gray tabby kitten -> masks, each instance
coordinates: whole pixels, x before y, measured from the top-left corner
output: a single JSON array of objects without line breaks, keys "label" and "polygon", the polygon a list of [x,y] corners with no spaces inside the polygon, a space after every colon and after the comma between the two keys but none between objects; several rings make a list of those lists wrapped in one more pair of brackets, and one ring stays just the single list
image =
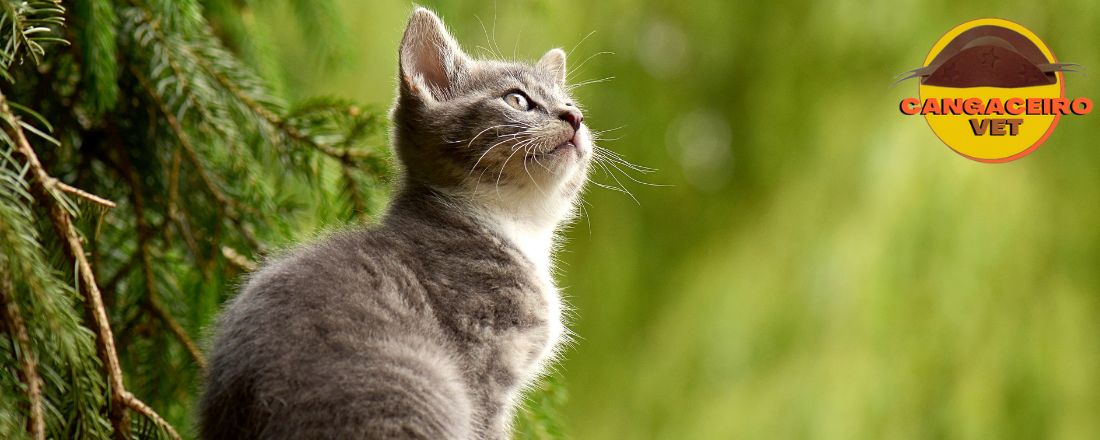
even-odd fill
[{"label": "gray tabby kitten", "polygon": [[564,85],[566,54],[560,49],[549,50],[535,65],[473,59],[463,52],[437,16],[419,7],[410,18],[400,48],[399,96],[392,113],[394,146],[403,166],[402,186],[378,227],[348,230],[270,260],[254,274],[219,318],[200,416],[203,439],[502,439],[510,437],[510,422],[521,394],[552,360],[566,333],[562,320],[562,303],[551,277],[551,256],[556,228],[570,217],[584,182],[593,150],[591,135]]}]

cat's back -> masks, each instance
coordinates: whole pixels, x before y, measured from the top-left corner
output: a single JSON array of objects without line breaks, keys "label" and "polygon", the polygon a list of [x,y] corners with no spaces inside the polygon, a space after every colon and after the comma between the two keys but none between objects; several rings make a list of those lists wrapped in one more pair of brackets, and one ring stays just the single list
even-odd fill
[{"label": "cat's back", "polygon": [[[460,379],[446,348],[439,345],[443,338],[440,330],[422,316],[428,306],[415,274],[409,266],[410,244],[402,237],[383,228],[342,231],[274,258],[252,275],[218,320],[214,348],[200,415],[204,438],[440,438],[463,437],[450,431],[462,425],[467,404],[461,401]],[[391,426],[375,417],[388,412],[414,414],[421,412],[434,414],[424,420],[452,421],[408,426],[403,419]],[[394,408],[411,402],[421,402],[424,408]],[[402,393],[427,393],[412,399],[399,399]],[[318,420],[332,420],[328,426],[317,426]]]},{"label": "cat's back", "polygon": [[[387,321],[397,317],[384,314],[377,316],[358,316],[357,313],[399,312],[415,310],[418,305],[409,301],[416,297],[415,274],[409,269],[407,255],[413,252],[406,240],[384,228],[362,229],[338,232],[293,250],[266,263],[251,276],[223,313],[220,325],[232,327],[237,321],[253,318],[273,319],[272,324],[302,322],[317,324],[332,320],[351,319],[361,325],[379,319]],[[291,326],[279,326],[290,332],[304,330]],[[405,310],[393,309],[395,305],[407,306]],[[382,305],[391,306],[379,310]]]}]

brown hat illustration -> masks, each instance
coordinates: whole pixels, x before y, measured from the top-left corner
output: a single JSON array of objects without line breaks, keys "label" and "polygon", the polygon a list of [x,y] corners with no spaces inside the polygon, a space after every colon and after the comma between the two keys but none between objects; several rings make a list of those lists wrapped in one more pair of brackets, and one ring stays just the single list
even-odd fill
[{"label": "brown hat illustration", "polygon": [[1055,84],[1057,80],[1054,72],[1065,71],[1076,71],[1077,64],[1056,63],[1046,57],[1030,39],[1016,31],[1001,26],[983,25],[963,32],[950,41],[929,65],[903,73],[897,83],[915,77],[921,77],[921,84],[954,88],[989,87],[1015,88]]}]

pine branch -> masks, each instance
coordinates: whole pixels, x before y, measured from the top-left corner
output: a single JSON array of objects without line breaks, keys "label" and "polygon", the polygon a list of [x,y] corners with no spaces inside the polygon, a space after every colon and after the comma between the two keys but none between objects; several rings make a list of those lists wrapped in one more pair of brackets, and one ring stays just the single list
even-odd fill
[{"label": "pine branch", "polygon": [[[46,240],[38,229],[38,224],[50,224],[35,214],[36,192],[30,180],[34,177],[16,150],[16,142],[7,130],[0,129],[0,271],[6,271],[15,284],[15,296],[25,320],[43,383],[42,395],[47,437],[58,438],[107,438],[111,430],[108,415],[106,383],[97,356],[95,335],[84,327],[79,313],[82,309],[77,286],[64,282],[47,257]],[[0,358],[6,358],[0,368],[10,371],[18,371],[17,349],[12,340]],[[20,417],[6,401],[0,410],[0,420]],[[27,123],[9,118],[0,118],[0,128],[5,122],[15,128]],[[9,383],[16,378],[13,374],[0,380]]]},{"label": "pine branch", "polygon": [[[154,88],[166,103],[178,103],[178,108],[169,107],[178,112],[177,119],[183,119],[189,109],[194,109],[201,115],[195,122],[201,127],[205,127],[216,133],[232,148],[245,143],[237,126],[230,122],[234,120],[228,105],[237,103],[225,99],[230,93],[217,93],[216,86],[219,80],[209,78],[209,63],[201,53],[196,53],[196,46],[215,43],[213,39],[197,42],[193,41],[193,35],[206,26],[200,16],[192,13],[170,14],[176,8],[168,7],[162,2],[154,2],[166,15],[164,20],[158,19],[146,2],[137,0],[130,0],[131,8],[127,10],[137,34],[136,42],[139,47],[149,52],[151,66],[148,82],[155,84]],[[187,1],[186,9],[195,6],[192,1]],[[177,15],[191,17],[186,19]]]},{"label": "pine branch", "polygon": [[[281,114],[281,106],[268,92],[258,77],[225,50],[204,20],[195,21],[158,19],[156,13],[165,7],[163,0],[128,0],[132,7],[126,14],[140,35],[135,42],[151,59],[147,82],[176,117],[180,130],[196,130],[201,135],[206,127],[212,127],[218,141],[235,152],[228,157],[230,164],[251,174],[253,165],[270,149],[241,154],[239,145],[250,144],[240,138],[242,132],[259,134],[279,151],[278,159],[296,162],[306,154],[316,152],[337,161],[345,178],[341,187],[359,217],[369,209],[362,184],[352,174],[366,172],[374,177],[387,176],[388,168],[383,159],[373,151],[353,147],[379,126],[375,115],[363,112],[356,106],[333,100],[315,100],[285,115]],[[170,210],[172,216],[182,233],[187,234],[183,222]],[[183,118],[189,109],[196,109],[200,117]],[[226,124],[232,115],[245,123]]]},{"label": "pine branch", "polygon": [[144,75],[134,67],[130,65],[130,69],[150,98],[154,102],[187,155],[189,160],[195,168],[208,193],[215,199],[217,209],[221,215],[229,219],[249,242],[257,249],[264,249],[263,245],[249,229],[245,227],[243,220],[238,213],[239,209],[237,202],[226,196],[220,189],[206,170],[189,136],[173,113],[169,109],[162,98],[152,87]]},{"label": "pine branch", "polygon": [[3,309],[5,321],[0,323],[0,328],[6,327],[7,332],[12,336],[13,341],[18,349],[21,367],[20,376],[26,386],[28,403],[30,408],[27,427],[32,439],[37,440],[45,440],[45,421],[43,410],[42,380],[38,373],[35,355],[32,349],[26,325],[19,308],[13,296],[14,289],[6,269],[0,268],[0,305]]},{"label": "pine branch", "polygon": [[241,254],[234,249],[228,246],[222,246],[221,248],[222,254],[232,265],[245,272],[252,272],[256,270],[257,264]]},{"label": "pine branch", "polygon": [[[45,438],[108,438],[113,428],[115,438],[179,437],[167,420],[182,422],[191,403],[189,387],[165,386],[164,372],[194,374],[185,363],[206,364],[189,332],[191,317],[212,314],[222,299],[226,280],[257,265],[250,257],[265,250],[253,227],[294,227],[296,210],[306,207],[297,195],[304,185],[328,185],[334,182],[316,177],[318,159],[323,170],[339,165],[339,186],[324,186],[319,202],[328,205],[333,189],[361,216],[369,210],[374,180],[388,174],[385,152],[368,143],[382,126],[380,113],[367,112],[339,99],[314,100],[290,108],[272,94],[266,83],[215,35],[202,12],[207,0],[80,0],[63,9],[56,0],[0,0],[0,77],[20,80],[0,95],[0,269],[10,273],[38,368]],[[28,420],[24,399],[0,404],[0,432]],[[98,219],[79,218],[79,199],[103,208],[129,205],[136,216],[116,212]],[[2,347],[0,371],[20,372],[21,350],[14,342]],[[71,265],[74,284],[49,261],[46,243],[54,243]],[[21,376],[13,374],[0,378],[4,390],[28,391]],[[39,161],[35,135],[59,147],[38,152],[55,173],[52,177]],[[64,50],[55,50],[58,30],[75,44]],[[85,243],[86,228],[95,228],[95,248]],[[156,345],[164,336],[177,340],[181,347]],[[118,150],[133,161],[124,173]],[[13,109],[29,121],[31,116],[42,122],[33,126],[15,116]],[[35,111],[17,105],[18,101],[39,103]],[[140,184],[117,189],[116,181],[134,181]],[[141,340],[127,350],[128,336]],[[177,302],[177,290],[189,293]],[[299,8],[316,4],[301,0]]]},{"label": "pine branch", "polygon": [[[133,408],[155,421],[163,421],[158,415],[125,390],[122,374],[114,344],[114,339],[101,294],[96,283],[95,277],[87,258],[79,235],[73,224],[71,214],[59,195],[51,191],[51,178],[42,165],[24,133],[18,117],[11,112],[5,95],[0,92],[0,116],[6,123],[4,130],[9,138],[13,140],[16,153],[22,157],[31,176],[30,181],[37,200],[47,208],[52,226],[61,238],[65,254],[75,263],[79,289],[84,298],[85,308],[97,336],[96,340],[97,352],[104,368],[110,390],[110,404],[109,416],[117,438],[124,439],[129,430],[126,408]],[[172,437],[178,439],[178,435],[172,427],[164,423],[161,427]]]},{"label": "pine branch", "polygon": [[74,14],[77,18],[79,29],[78,42],[82,57],[81,67],[87,84],[84,95],[92,112],[97,115],[113,109],[119,99],[117,45],[116,41],[118,22],[118,18],[111,0],[80,0],[74,6]]},{"label": "pine branch", "polygon": [[[266,125],[265,130],[278,132],[281,136],[271,139],[278,143],[282,143],[280,137],[301,143],[347,165],[361,159],[376,159],[375,154],[369,151],[349,148],[337,148],[327,145],[304,133],[270,108],[272,99],[259,85],[259,80],[250,74],[244,74],[248,69],[239,65],[223,51],[217,41],[211,37],[209,29],[204,28],[198,33],[205,38],[200,48],[208,52],[203,54],[185,52],[205,73],[211,77],[229,94]],[[154,38],[163,46],[171,47],[164,29],[146,6],[136,0],[131,0],[130,3],[141,10]],[[190,88],[180,61],[171,56],[167,58],[169,68],[174,72],[174,76],[181,84],[181,88]],[[361,110],[350,106],[347,111],[353,116],[358,117]],[[231,78],[226,72],[237,72],[238,78]],[[193,106],[201,110],[204,107],[193,102]],[[211,60],[217,60],[226,65],[222,66],[216,64]],[[239,82],[244,82],[249,87],[242,87]],[[188,95],[190,100],[194,101],[194,96]]]},{"label": "pine branch", "polygon": [[137,251],[141,264],[146,296],[146,304],[153,314],[165,324],[190,355],[200,369],[205,370],[206,362],[198,347],[178,322],[161,302],[157,291],[149,241],[154,234],[145,218],[145,206],[141,182],[130,162],[127,152],[120,148],[116,151],[119,156],[119,163],[130,185],[130,198],[137,229],[138,246]]},{"label": "pine branch", "polygon": [[61,26],[64,22],[64,8],[60,6],[60,0],[34,0],[17,2],[9,1],[0,1],[0,28],[8,27],[9,31],[5,32],[0,51],[0,75],[12,82],[8,68],[25,55],[29,55],[37,65],[45,51],[42,43],[53,42],[68,44],[65,40],[51,35],[51,26]]},{"label": "pine branch", "polygon": [[123,395],[123,402],[126,407],[138,413],[151,420],[159,427],[173,440],[181,440],[180,436],[173,426],[164,419],[155,411],[139,399],[124,390]]},{"label": "pine branch", "polygon": [[[351,144],[358,138],[373,121],[371,115],[365,115],[361,109],[355,106],[323,100],[317,100],[306,105],[286,118],[276,118],[266,120],[279,129],[291,140],[302,143],[338,161],[345,166],[353,166],[363,160],[379,160],[377,154],[368,150],[351,148]],[[309,119],[317,114],[331,113],[335,111],[340,112],[354,120],[350,122],[348,129],[349,133],[343,133],[338,139],[337,146],[332,146],[318,141],[315,136],[311,136],[294,125],[296,118]]]},{"label": "pine branch", "polygon": [[[198,266],[203,268],[203,275],[207,276],[206,269],[210,266],[205,262],[197,242],[192,233],[188,217],[179,207],[179,194],[180,174],[182,166],[182,149],[177,146],[173,151],[167,176],[168,192],[166,203],[167,215],[166,221],[170,221],[178,231],[184,242],[188,251],[198,264]],[[166,242],[171,242],[170,231],[165,226],[162,230]]]},{"label": "pine branch", "polygon": [[[148,306],[157,318],[165,324],[189,354],[200,370],[205,370],[207,366],[205,359],[197,345],[190,337],[179,323],[162,303],[157,295],[150,291],[148,298],[147,296]],[[153,285],[153,280],[151,263],[143,259],[143,267],[146,289],[150,289]]]},{"label": "pine branch", "polygon": [[358,184],[356,183],[352,174],[351,167],[344,165],[341,168],[342,177],[344,181],[344,186],[350,197],[354,211],[355,209],[355,216],[361,218],[366,215],[368,209],[365,197],[360,189]]},{"label": "pine branch", "polygon": [[92,202],[103,206],[107,208],[114,208],[117,206],[114,202],[69,185],[56,179],[52,179],[47,185],[55,187],[61,191],[75,195],[88,200]]},{"label": "pine branch", "polygon": [[314,50],[320,52],[320,61],[325,62],[339,59],[348,49],[345,42],[352,41],[349,37],[345,22],[339,19],[340,15],[339,9],[333,1],[303,0],[291,0],[290,3],[299,21],[302,25],[306,34],[312,36],[311,40],[320,42],[320,45],[314,45]]},{"label": "pine branch", "polygon": [[283,118],[261,105],[254,99],[246,94],[229,79],[215,71],[207,61],[202,64],[222,85],[248,108],[273,128],[288,138],[306,145],[320,152],[345,164],[351,163],[355,158],[364,158],[373,156],[370,152],[347,148],[339,149],[320,143],[303,133],[297,128],[291,125]]},{"label": "pine branch", "polygon": [[208,90],[210,87],[195,86],[191,80],[194,76],[194,72],[189,72],[185,69],[181,59],[172,51],[177,47],[182,48],[187,46],[169,40],[162,28],[161,22],[155,19],[152,12],[137,1],[131,0],[132,7],[140,16],[139,20],[145,24],[146,30],[139,30],[139,36],[138,41],[143,45],[148,45],[154,42],[165,50],[158,52],[154,51],[153,58],[162,58],[172,75],[167,76],[178,84],[177,89],[179,93],[186,102],[187,107],[192,108],[201,113],[200,123],[209,124],[212,129],[231,138],[234,131],[229,125],[217,122],[226,122],[229,116],[220,109],[215,109],[212,113],[204,103],[217,101],[210,99],[201,99],[197,96],[201,90]]},{"label": "pine branch", "polygon": [[125,276],[129,274],[132,269],[137,263],[139,259],[139,255],[135,253],[124,263],[117,268],[113,276],[107,278],[107,282],[103,283],[102,291],[107,292],[114,292],[115,289]]}]

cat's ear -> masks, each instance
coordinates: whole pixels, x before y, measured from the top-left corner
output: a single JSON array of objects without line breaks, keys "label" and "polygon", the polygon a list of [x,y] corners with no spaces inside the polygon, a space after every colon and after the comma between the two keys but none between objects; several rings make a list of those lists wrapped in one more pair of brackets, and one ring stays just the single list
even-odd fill
[{"label": "cat's ear", "polygon": [[432,12],[425,8],[417,7],[408,22],[400,47],[400,74],[403,87],[415,94],[437,100],[443,100],[453,92],[454,83],[467,67],[469,59],[446,29],[442,21]]},{"label": "cat's ear", "polygon": [[536,68],[549,74],[558,85],[563,85],[566,78],[566,52],[559,48],[555,48],[547,52],[536,64]]}]

